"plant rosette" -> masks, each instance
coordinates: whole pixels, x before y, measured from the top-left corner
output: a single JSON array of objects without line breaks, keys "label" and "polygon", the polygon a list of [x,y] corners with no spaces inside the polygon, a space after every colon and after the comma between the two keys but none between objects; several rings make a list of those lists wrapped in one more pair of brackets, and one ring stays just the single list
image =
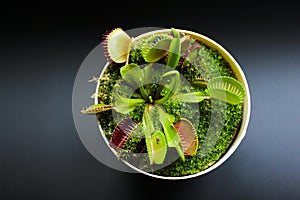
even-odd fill
[{"label": "plant rosette", "polygon": [[204,174],[219,166],[230,157],[245,136],[250,116],[250,98],[248,85],[242,69],[234,59],[224,48],[214,41],[202,35],[189,31],[174,28],[154,31],[132,38],[119,27],[104,36],[103,47],[107,62],[99,77],[96,91],[95,104],[81,110],[82,114],[95,114],[98,120],[101,134],[116,156],[137,171],[153,177],[168,179],[186,179]]}]

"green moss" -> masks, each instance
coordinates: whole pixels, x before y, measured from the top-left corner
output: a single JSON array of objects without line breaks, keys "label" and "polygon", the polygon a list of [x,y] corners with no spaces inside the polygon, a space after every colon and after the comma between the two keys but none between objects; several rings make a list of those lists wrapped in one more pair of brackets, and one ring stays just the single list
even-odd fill
[{"label": "green moss", "polygon": [[[242,104],[236,105],[227,104],[216,100],[205,100],[197,104],[193,103],[184,103],[176,101],[166,101],[163,105],[167,112],[175,116],[175,121],[182,117],[186,118],[193,122],[197,130],[199,144],[196,156],[187,156],[184,161],[178,159],[167,167],[151,172],[155,174],[165,176],[183,176],[197,173],[206,169],[220,159],[228,149],[234,139],[242,118]],[[203,79],[209,79],[216,76],[234,76],[227,62],[220,56],[216,50],[207,47],[201,43],[202,47],[194,56],[198,57],[193,63],[185,62],[180,70],[184,77],[190,82],[196,79],[201,74]],[[144,110],[144,104],[140,104],[135,110],[127,115],[122,115],[110,110],[97,115],[100,124],[107,138],[110,139],[112,132],[119,121],[128,116],[137,122],[141,122],[142,115]],[[120,78],[119,70],[122,65],[112,63],[105,71],[100,81],[99,94],[99,102],[107,104],[111,103],[111,90]],[[141,129],[138,127],[129,139],[124,147],[120,157],[128,161],[131,160],[137,161],[139,158],[139,169],[149,169],[148,157],[140,158],[136,155],[131,156],[125,152],[140,152],[143,141],[140,136],[143,134]],[[144,64],[145,62],[141,55],[140,48],[132,47],[130,54],[130,63]],[[187,86],[182,88],[187,91],[203,91],[204,89]],[[172,152],[175,149],[168,149],[168,152]],[[212,126],[211,118],[215,119]],[[160,62],[164,63],[163,58]],[[157,88],[157,85],[151,86]]]},{"label": "green moss", "polygon": [[[209,153],[204,155],[201,154],[201,152],[205,152],[203,144],[205,140],[205,137],[210,126],[211,116],[211,105],[209,101],[202,101],[199,106],[201,115],[197,131],[199,142],[199,144],[196,156],[186,157],[185,162],[179,159],[174,162],[170,165],[153,173],[160,175],[167,176],[183,176],[192,174],[197,173],[204,170],[213,164],[221,158],[230,146],[231,142],[235,138],[235,133],[238,127],[242,117],[242,109],[241,105],[236,105],[226,104],[226,112],[224,127],[221,123],[219,124],[214,124],[214,129],[216,130],[213,135],[210,136],[211,139],[217,137],[217,141],[207,145],[205,145],[209,147]],[[215,118],[222,118],[223,113],[222,109],[215,113]],[[215,102],[218,106],[225,107],[219,102]]]}]

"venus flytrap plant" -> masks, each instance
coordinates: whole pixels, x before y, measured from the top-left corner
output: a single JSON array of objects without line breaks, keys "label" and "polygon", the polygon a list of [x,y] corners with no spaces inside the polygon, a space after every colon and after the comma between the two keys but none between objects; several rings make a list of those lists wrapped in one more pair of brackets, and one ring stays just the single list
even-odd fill
[{"label": "venus flytrap plant", "polygon": [[[198,136],[193,124],[187,119],[181,118],[176,122],[174,116],[169,113],[163,108],[163,104],[168,101],[175,101],[191,103],[198,103],[204,100],[216,99],[234,105],[242,103],[245,96],[245,88],[234,78],[225,76],[217,77],[208,81],[202,81],[200,85],[195,82],[190,83],[195,87],[200,87],[206,89],[202,91],[182,92],[182,82],[179,71],[182,64],[187,59],[191,59],[195,53],[201,46],[188,36],[181,34],[177,30],[172,28],[170,33],[155,34],[146,38],[142,46],[142,56],[146,62],[146,66],[140,66],[135,63],[129,63],[129,51],[132,41],[128,35],[120,29],[116,29],[106,36],[104,49],[106,57],[116,63],[126,63],[120,69],[120,73],[123,82],[134,90],[130,98],[122,96],[119,92],[121,86],[117,82],[112,91],[112,100],[110,105],[100,104],[92,105],[81,111],[84,114],[95,114],[108,111],[112,109],[121,114],[127,114],[134,111],[140,103],[145,105],[141,121],[135,122],[128,117],[119,122],[113,131],[110,143],[118,151],[120,151],[137,126],[141,124],[143,128],[143,134],[145,138],[148,156],[150,165],[155,164],[161,164],[164,162],[168,148],[175,148],[182,161],[184,161],[186,156],[191,156],[196,155],[198,147]],[[154,63],[159,62],[164,62],[170,69],[162,72],[158,86],[153,83],[154,71]],[[162,127],[154,127],[153,111],[158,111],[158,120]]]}]

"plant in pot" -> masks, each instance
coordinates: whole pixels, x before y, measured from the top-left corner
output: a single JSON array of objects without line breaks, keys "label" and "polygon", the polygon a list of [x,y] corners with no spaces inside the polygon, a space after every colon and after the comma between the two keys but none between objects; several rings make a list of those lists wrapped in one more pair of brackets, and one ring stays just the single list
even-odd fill
[{"label": "plant in pot", "polygon": [[222,163],[235,149],[243,137],[249,118],[249,104],[248,87],[242,72],[234,68],[237,64],[226,52],[209,39],[187,31],[179,30],[173,28],[144,34],[136,38],[131,38],[122,29],[118,28],[105,35],[103,44],[104,52],[108,62],[97,81],[96,103],[82,110],[82,114],[96,114],[98,119],[101,131],[105,139],[109,140],[110,147],[119,158],[135,169],[148,175],[161,178],[177,178],[192,177],[208,172]]}]

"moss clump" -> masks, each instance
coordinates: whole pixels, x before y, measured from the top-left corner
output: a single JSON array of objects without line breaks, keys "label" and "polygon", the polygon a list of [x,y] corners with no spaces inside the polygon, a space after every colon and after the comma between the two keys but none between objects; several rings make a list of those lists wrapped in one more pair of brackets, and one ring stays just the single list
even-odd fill
[{"label": "moss clump", "polygon": [[[185,103],[174,101],[166,101],[163,105],[167,112],[175,116],[175,121],[182,117],[189,119],[197,129],[199,144],[196,156],[186,156],[185,161],[178,159],[167,167],[151,172],[158,175],[167,176],[183,176],[197,173],[206,169],[219,160],[229,148],[233,140],[241,122],[243,109],[242,104],[234,105],[228,104],[214,99],[212,100],[205,100],[199,103]],[[201,48],[194,56],[193,62],[185,61],[179,71],[186,78],[188,82],[192,82],[200,76],[205,80],[209,80],[213,77],[220,76],[234,76],[228,64],[216,50],[207,47],[201,43]],[[140,104],[136,109],[127,115],[118,114],[111,111],[106,111],[97,115],[100,124],[107,138],[110,139],[112,133],[117,123],[126,117],[130,117],[137,122],[141,122],[145,104]],[[103,76],[100,78],[100,84],[98,97],[100,103],[111,104],[111,92],[114,86],[121,77],[119,71],[122,65],[113,63],[105,69]],[[149,170],[147,163],[147,157],[140,158],[138,155],[130,158],[125,152],[137,152],[146,151],[143,149],[144,141],[139,137],[134,137],[142,134],[141,128],[137,128],[135,132],[129,139],[123,149],[120,158],[127,160],[133,160],[139,163],[139,168]],[[146,64],[141,54],[141,50],[138,47],[139,44],[131,48],[129,59],[130,63],[136,63],[139,65]],[[205,89],[188,86],[183,90],[194,91],[203,91]],[[159,62],[164,63],[163,59]]]},{"label": "moss clump", "polygon": [[[215,102],[217,106],[223,107],[221,109],[226,109],[226,113],[224,127],[222,123],[218,124],[214,124],[213,129],[216,131],[212,131],[213,135],[210,135],[210,138],[217,138],[217,140],[213,140],[212,143],[204,144],[208,130],[210,126],[211,118],[211,106],[210,101],[204,101],[199,103],[199,107],[201,115],[197,131],[199,142],[199,144],[196,156],[186,157],[184,162],[179,159],[174,162],[170,165],[165,168],[159,170],[153,173],[164,176],[181,176],[190,175],[202,171],[206,169],[220,159],[224,154],[230,146],[232,140],[234,139],[237,128],[238,129],[242,116],[242,109],[241,105],[236,105],[226,104],[226,106],[220,104],[220,102]],[[215,120],[219,118],[223,119],[223,111],[214,113]],[[205,150],[206,147],[209,151],[207,153]]]}]

